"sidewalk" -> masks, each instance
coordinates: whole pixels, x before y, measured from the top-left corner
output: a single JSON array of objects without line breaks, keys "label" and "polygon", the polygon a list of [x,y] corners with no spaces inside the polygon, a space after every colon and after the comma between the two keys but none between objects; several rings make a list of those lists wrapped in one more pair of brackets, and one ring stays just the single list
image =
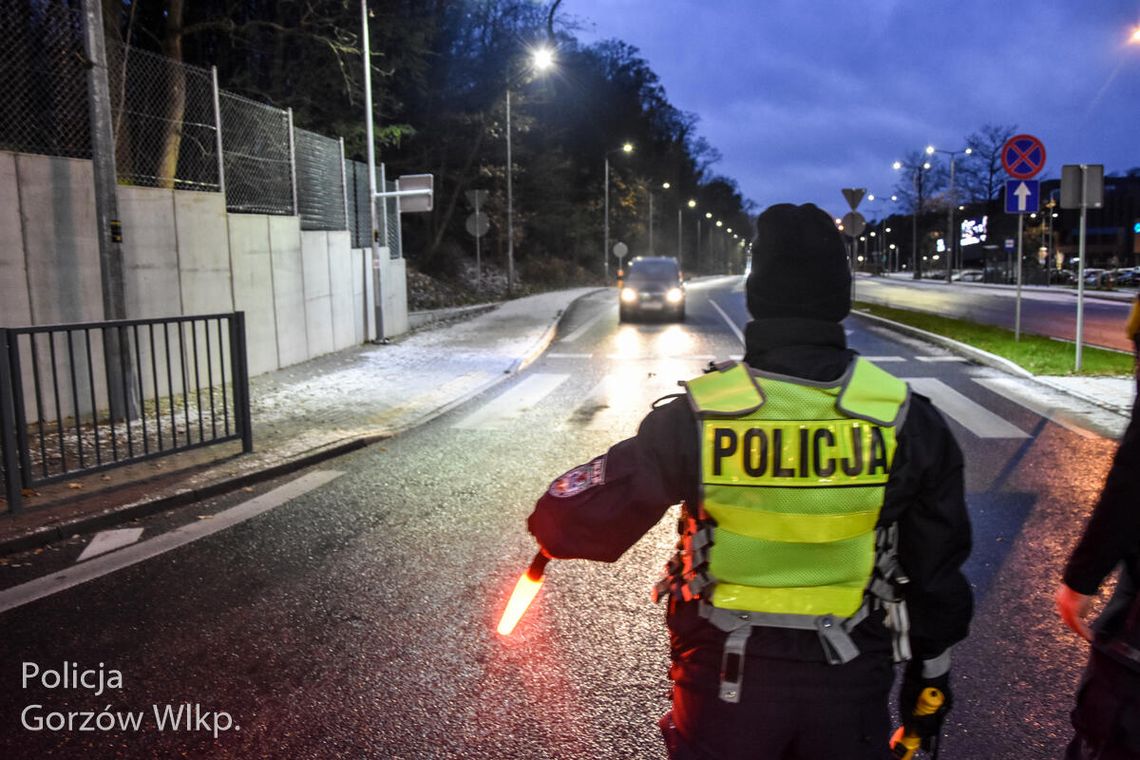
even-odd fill
[{"label": "sidewalk", "polygon": [[[223,444],[82,477],[40,489],[26,498],[24,514],[0,514],[0,555],[16,552],[233,491],[366,446],[420,425],[514,375],[541,354],[552,340],[561,317],[576,300],[599,289],[581,288],[527,297],[457,312],[458,322],[438,318],[453,316],[441,311],[421,319],[434,325],[390,344],[359,346],[251,379],[254,453],[242,456],[239,444]],[[1133,390],[1132,378],[1058,378],[1034,379],[1124,416],[1129,412]],[[967,346],[942,343],[951,350],[1012,372],[1001,360]]]},{"label": "sidewalk", "polygon": [[[430,327],[403,337],[390,344],[360,346],[252,378],[251,387],[254,453],[242,456],[239,443],[221,444],[41,487],[26,496],[22,515],[9,515],[0,506],[0,555],[16,552],[242,488],[366,446],[419,425],[514,375],[544,351],[554,335],[560,318],[574,301],[598,289],[582,288],[530,296],[481,308],[442,311],[416,320]],[[460,321],[447,321],[453,311]]]}]

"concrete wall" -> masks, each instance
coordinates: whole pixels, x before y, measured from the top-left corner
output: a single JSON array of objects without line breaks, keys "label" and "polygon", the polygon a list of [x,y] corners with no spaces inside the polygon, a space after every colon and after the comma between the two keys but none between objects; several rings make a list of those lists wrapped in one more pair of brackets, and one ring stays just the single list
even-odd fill
[{"label": "concrete wall", "polygon": [[[376,338],[374,271],[370,249],[352,249],[349,231],[301,231],[299,217],[228,214],[222,194],[119,185],[119,215],[123,223],[123,256],[126,309],[129,319],[245,311],[250,372],[257,375]],[[0,326],[21,326],[103,320],[103,310],[91,161],[0,152]],[[408,331],[405,261],[391,259],[386,248],[379,255],[384,338]],[[81,379],[78,399],[61,387],[61,416],[88,412],[91,385],[100,399],[105,394],[101,342],[93,332],[91,373],[86,366],[86,339],[77,335],[76,370]],[[206,365],[204,345],[193,355],[194,331],[186,327],[183,347],[172,327],[177,360]],[[36,342],[41,368],[50,365],[52,354],[44,341]],[[170,383],[159,377],[158,394],[182,390],[180,377]],[[66,346],[56,345],[55,358],[61,372],[69,368]],[[149,340],[139,341],[142,362],[149,362]],[[54,416],[54,400],[49,389],[42,402]],[[144,394],[153,396],[155,382],[144,376]],[[166,350],[160,339],[156,344],[157,358],[164,363]],[[22,367],[27,388],[32,380],[30,362]],[[215,340],[211,354],[226,350]],[[25,410],[35,417],[31,398]]]}]

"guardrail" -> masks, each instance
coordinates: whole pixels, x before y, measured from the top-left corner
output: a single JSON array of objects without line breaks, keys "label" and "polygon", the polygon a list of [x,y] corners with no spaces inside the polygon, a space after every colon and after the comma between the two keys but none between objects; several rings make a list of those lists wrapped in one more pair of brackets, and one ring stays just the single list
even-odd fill
[{"label": "guardrail", "polygon": [[224,442],[241,440],[244,453],[252,451],[248,372],[243,311],[226,314],[81,323],[0,329],[0,466],[9,513],[21,513],[23,490],[73,477]]}]

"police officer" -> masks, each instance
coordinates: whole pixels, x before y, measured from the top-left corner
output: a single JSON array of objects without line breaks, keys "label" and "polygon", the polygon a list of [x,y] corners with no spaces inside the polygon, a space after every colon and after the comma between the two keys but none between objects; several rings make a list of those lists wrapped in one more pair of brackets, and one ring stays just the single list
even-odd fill
[{"label": "police officer", "polygon": [[[944,420],[927,399],[848,349],[842,321],[850,310],[851,277],[842,240],[830,217],[815,206],[780,204],[759,215],[746,296],[749,311],[744,362],[719,364],[684,385],[685,392],[655,405],[634,436],[554,481],[529,518],[529,528],[549,556],[615,561],[675,504],[681,503],[678,546],[653,594],[666,602],[672,655],[673,709],[660,722],[672,758],[886,758],[890,728],[888,704],[895,662],[906,659],[899,710],[930,747],[953,700],[949,683],[950,647],[966,636],[972,612],[972,593],[961,571],[972,541],[964,497],[962,454]],[[947,698],[939,712],[921,719],[910,718],[921,689],[939,687]]]},{"label": "police officer", "polygon": [[[1129,424],[1119,446],[1097,504],[1079,542],[1071,554],[1055,597],[1058,611],[1064,623],[1093,645],[1072,715],[1075,734],[1065,757],[1069,760],[1140,758],[1140,598],[1136,592],[1140,586],[1140,477],[1140,295],[1125,328],[1137,347],[1136,377],[1138,394]],[[1115,593],[1092,629],[1083,621],[1102,582],[1119,564],[1122,569]]]}]

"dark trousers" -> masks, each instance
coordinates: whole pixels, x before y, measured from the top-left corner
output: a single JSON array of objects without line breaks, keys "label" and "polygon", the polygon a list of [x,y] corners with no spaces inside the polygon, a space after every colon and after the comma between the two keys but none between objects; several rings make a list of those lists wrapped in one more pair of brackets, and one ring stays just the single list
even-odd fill
[{"label": "dark trousers", "polygon": [[1134,760],[1140,757],[1140,674],[1094,649],[1077,694],[1076,705],[1071,714],[1075,735],[1065,754],[1065,760]]},{"label": "dark trousers", "polygon": [[891,757],[888,746],[891,729],[888,702],[894,669],[888,657],[860,657],[846,665],[763,660],[747,669],[739,704],[720,701],[715,689],[674,686],[672,711],[660,723],[672,760],[819,760],[886,760]]}]

